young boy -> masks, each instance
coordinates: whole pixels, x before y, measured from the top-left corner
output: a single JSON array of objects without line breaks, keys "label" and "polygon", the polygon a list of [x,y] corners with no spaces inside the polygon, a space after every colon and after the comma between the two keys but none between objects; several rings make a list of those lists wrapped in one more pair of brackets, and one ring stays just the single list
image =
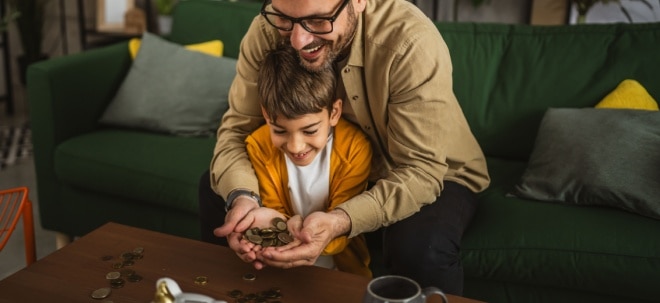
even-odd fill
[{"label": "young boy", "polygon": [[[342,100],[335,98],[336,78],[332,70],[313,73],[302,67],[291,47],[279,47],[268,54],[261,68],[257,85],[261,99],[262,113],[267,123],[246,138],[246,148],[259,182],[259,192],[264,207],[256,211],[254,223],[260,221],[261,225],[275,216],[291,217],[297,215],[304,217],[313,212],[327,212],[366,189],[372,154],[370,143],[364,134],[349,122],[340,118],[342,111]],[[330,241],[314,265],[358,274],[371,278],[372,274],[368,267],[370,259],[364,236],[359,236],[349,239],[345,236]]]}]

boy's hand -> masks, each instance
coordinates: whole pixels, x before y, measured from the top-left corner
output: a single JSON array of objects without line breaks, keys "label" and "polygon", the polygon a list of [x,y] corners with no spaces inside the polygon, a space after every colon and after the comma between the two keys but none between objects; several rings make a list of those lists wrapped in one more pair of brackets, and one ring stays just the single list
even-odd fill
[{"label": "boy's hand", "polygon": [[[236,224],[235,231],[227,236],[228,243],[231,249],[234,250],[238,257],[246,263],[252,263],[256,269],[262,269],[265,265],[257,259],[257,256],[260,252],[262,248],[260,245],[256,245],[242,238],[246,230],[256,227],[261,228],[270,227],[273,218],[278,217],[286,220],[285,216],[275,210],[265,207],[259,207],[251,210]],[[234,210],[233,207],[230,212]]]}]

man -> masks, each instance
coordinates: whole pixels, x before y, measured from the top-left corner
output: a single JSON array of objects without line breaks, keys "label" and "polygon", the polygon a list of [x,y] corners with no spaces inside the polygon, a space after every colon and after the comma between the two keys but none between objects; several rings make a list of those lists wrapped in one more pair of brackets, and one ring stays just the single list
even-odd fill
[{"label": "man", "polygon": [[[343,117],[361,127],[372,143],[374,152],[371,177],[372,187],[328,212],[315,212],[303,218],[295,217],[289,220],[289,229],[302,242],[301,246],[266,249],[251,260],[257,269],[267,265],[285,268],[313,264],[330,240],[346,235],[350,238],[384,227],[384,261],[390,273],[408,276],[424,286],[438,286],[447,293],[462,294],[463,275],[459,252],[461,237],[476,208],[476,193],[485,189],[490,182],[484,156],[469,127],[452,90],[452,65],[447,47],[433,23],[415,6],[404,0],[271,0],[267,0],[243,39],[237,67],[237,76],[230,91],[230,108],[223,118],[211,165],[210,176],[203,176],[200,185],[200,213],[204,241],[214,241],[213,236],[228,238],[229,246],[239,253],[244,253],[239,241],[245,223],[237,225],[252,210],[260,207],[257,181],[245,151],[244,137],[264,123],[256,93],[256,84],[259,66],[267,51],[284,41],[297,51],[302,65],[312,71],[325,69],[335,65],[340,79],[336,96],[344,100]],[[225,199],[228,211],[225,217],[223,201],[209,191],[209,187]],[[214,230],[224,219],[224,225]]]}]

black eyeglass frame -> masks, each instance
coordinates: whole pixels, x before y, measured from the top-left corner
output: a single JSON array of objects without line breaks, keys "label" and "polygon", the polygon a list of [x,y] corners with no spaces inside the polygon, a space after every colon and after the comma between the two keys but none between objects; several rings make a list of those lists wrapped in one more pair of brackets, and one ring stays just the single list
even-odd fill
[{"label": "black eyeglass frame", "polygon": [[[297,23],[301,25],[305,30],[313,34],[327,34],[333,32],[334,28],[334,23],[341,13],[351,0],[344,0],[336,11],[333,16],[327,17],[311,17],[293,18],[280,13],[270,12],[264,11],[268,3],[272,3],[272,0],[265,0],[262,6],[260,13],[266,20],[270,25],[278,29],[284,31],[292,31],[295,24]],[[307,27],[303,21],[308,20],[320,20],[318,19],[329,21],[331,26],[330,30],[326,32],[322,32],[314,31]],[[272,23],[270,19],[266,16],[268,15],[276,16],[283,19],[289,20],[291,25],[290,28],[283,28]]]}]

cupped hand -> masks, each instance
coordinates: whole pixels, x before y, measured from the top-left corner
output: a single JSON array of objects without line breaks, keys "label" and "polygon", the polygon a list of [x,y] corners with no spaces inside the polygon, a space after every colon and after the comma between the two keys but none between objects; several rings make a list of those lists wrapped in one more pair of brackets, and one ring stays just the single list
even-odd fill
[{"label": "cupped hand", "polygon": [[350,230],[350,219],[342,210],[337,210],[329,213],[319,212],[315,212],[308,215],[304,220],[299,216],[295,216],[289,219],[287,223],[289,229],[293,236],[297,241],[281,247],[270,247],[257,254],[257,259],[267,265],[282,268],[289,268],[301,266],[313,265],[331,240],[342,235]]},{"label": "cupped hand", "polygon": [[253,263],[253,266],[257,269],[262,269],[265,265],[260,261],[256,259],[262,249],[262,247],[244,239],[243,236],[244,232],[251,228],[263,228],[270,227],[273,218],[278,217],[286,220],[284,215],[272,209],[264,207],[261,207],[250,210],[236,225],[235,232],[230,233],[227,237],[228,243],[230,247],[237,255],[240,259],[247,263]]},{"label": "cupped hand", "polygon": [[225,217],[225,223],[219,227],[214,230],[214,235],[220,237],[227,237],[230,233],[235,232],[241,233],[245,231],[245,229],[238,229],[237,226],[239,222],[243,221],[250,211],[260,208],[257,202],[253,199],[246,196],[239,196],[235,198],[232,204],[232,208],[228,211]]}]

